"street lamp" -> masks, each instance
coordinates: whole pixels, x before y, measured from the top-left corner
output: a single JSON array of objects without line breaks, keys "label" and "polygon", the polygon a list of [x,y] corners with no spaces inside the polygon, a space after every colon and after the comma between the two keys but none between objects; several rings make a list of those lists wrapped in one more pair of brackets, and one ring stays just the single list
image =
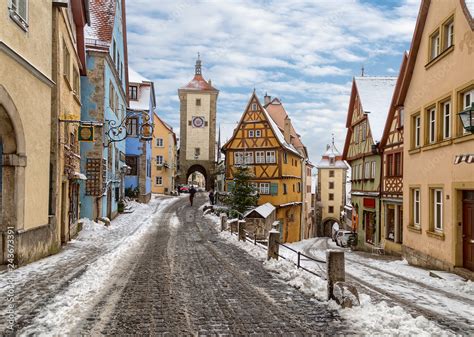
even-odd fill
[{"label": "street lamp", "polygon": [[469,132],[474,133],[474,103],[472,103],[470,107],[468,107],[464,110],[458,114],[461,119],[464,129]]}]

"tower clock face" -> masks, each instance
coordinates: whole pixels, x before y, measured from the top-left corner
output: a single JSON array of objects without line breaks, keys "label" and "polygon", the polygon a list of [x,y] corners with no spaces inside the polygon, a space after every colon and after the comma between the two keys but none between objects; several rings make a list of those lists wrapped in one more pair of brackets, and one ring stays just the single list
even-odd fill
[{"label": "tower clock face", "polygon": [[192,126],[196,128],[200,128],[204,127],[205,123],[204,117],[197,116],[193,116],[192,121]]}]

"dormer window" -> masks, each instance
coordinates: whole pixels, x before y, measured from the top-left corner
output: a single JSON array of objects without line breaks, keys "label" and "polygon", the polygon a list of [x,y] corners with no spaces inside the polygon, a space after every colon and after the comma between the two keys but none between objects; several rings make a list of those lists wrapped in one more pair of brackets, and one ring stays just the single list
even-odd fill
[{"label": "dormer window", "polygon": [[130,85],[129,87],[129,91],[130,99],[133,100],[138,100],[138,87],[134,85]]},{"label": "dormer window", "polygon": [[252,103],[251,107],[251,111],[257,111],[257,104],[256,103]]}]

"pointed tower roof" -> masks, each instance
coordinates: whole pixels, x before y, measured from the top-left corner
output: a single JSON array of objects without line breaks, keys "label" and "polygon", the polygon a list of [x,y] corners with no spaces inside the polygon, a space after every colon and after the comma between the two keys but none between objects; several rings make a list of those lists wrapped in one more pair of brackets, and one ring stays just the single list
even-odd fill
[{"label": "pointed tower roof", "polygon": [[334,137],[333,135],[332,142],[332,143],[327,145],[326,150],[323,155],[321,160],[316,167],[319,169],[320,168],[335,168],[348,169],[348,166],[342,158],[342,154],[339,152],[335,146],[334,141]]},{"label": "pointed tower roof", "polygon": [[182,90],[186,90],[207,91],[218,91],[217,89],[212,86],[210,82],[206,81],[202,75],[202,61],[201,61],[199,53],[198,52],[198,57],[196,61],[195,68],[195,74],[193,79],[185,86],[180,88]]}]

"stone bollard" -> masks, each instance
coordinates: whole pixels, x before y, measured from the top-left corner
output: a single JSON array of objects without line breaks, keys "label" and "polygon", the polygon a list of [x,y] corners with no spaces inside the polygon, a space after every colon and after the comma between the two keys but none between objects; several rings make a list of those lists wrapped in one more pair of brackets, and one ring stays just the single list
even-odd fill
[{"label": "stone bollard", "polygon": [[239,220],[238,223],[238,240],[241,241],[245,241],[246,239],[245,227],[246,223],[245,220]]},{"label": "stone bollard", "polygon": [[336,250],[328,250],[326,253],[327,275],[327,283],[328,299],[335,299],[334,292],[334,284],[337,282],[345,282],[345,268],[344,251]]},{"label": "stone bollard", "polygon": [[225,231],[227,228],[227,214],[225,213],[220,213],[221,229],[221,231]]},{"label": "stone bollard", "polygon": [[279,227],[279,221],[275,221],[272,225],[272,228],[269,232],[268,244],[268,248],[267,259],[269,260],[272,258],[278,260],[279,247],[278,243],[280,235],[280,234],[277,228]]}]

